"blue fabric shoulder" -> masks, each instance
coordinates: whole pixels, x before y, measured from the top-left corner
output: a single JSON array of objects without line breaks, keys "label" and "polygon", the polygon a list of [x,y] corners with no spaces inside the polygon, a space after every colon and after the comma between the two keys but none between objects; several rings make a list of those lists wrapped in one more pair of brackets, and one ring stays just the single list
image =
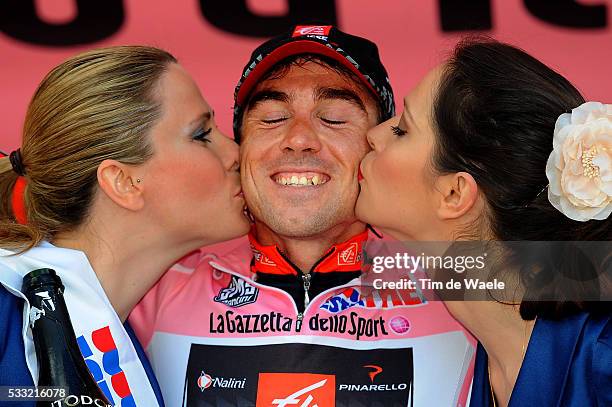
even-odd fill
[{"label": "blue fabric shoulder", "polygon": [[[585,407],[598,406],[612,406],[612,317],[608,315],[593,315],[581,313],[556,321],[542,319],[538,320],[530,341],[526,356],[510,400],[510,407],[530,405],[558,407],[575,406]],[[478,343],[470,407],[488,407],[492,404],[487,366],[487,355],[482,345]]]},{"label": "blue fabric shoulder", "polygon": [[593,388],[597,390],[597,402],[602,406],[612,406],[612,318],[608,316],[607,321],[603,327],[594,346],[593,353],[596,356],[593,360]]},{"label": "blue fabric shoulder", "polygon": [[[0,386],[33,386],[33,382],[26,363],[24,355],[24,348],[21,331],[22,325],[23,300],[13,295],[9,292],[0,283]],[[10,405],[16,407],[34,406],[35,402],[11,402]]]}]

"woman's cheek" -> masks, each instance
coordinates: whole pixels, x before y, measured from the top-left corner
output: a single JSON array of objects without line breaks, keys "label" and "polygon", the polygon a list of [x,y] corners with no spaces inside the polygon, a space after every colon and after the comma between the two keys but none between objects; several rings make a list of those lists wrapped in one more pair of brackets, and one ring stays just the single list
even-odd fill
[{"label": "woman's cheek", "polygon": [[376,170],[377,174],[377,180],[385,190],[392,190],[400,187],[405,184],[408,174],[402,172],[399,165],[398,166],[397,158],[387,153],[384,153],[379,156],[379,160],[377,160],[377,166]]}]

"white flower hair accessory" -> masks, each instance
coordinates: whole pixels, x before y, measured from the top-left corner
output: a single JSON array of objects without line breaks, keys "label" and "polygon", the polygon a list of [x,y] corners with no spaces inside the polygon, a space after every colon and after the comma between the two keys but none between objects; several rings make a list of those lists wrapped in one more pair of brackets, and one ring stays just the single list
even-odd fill
[{"label": "white flower hair accessory", "polygon": [[612,104],[604,104],[597,102],[587,102],[567,113],[561,114],[554,125],[553,150],[547,162],[546,174],[549,181],[548,198],[552,205],[569,218],[577,221],[604,220],[612,214]]}]

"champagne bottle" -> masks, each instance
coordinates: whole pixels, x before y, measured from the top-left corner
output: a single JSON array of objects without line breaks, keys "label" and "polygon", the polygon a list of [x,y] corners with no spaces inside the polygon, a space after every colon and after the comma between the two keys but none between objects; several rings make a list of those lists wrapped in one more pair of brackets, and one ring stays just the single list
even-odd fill
[{"label": "champagne bottle", "polygon": [[106,397],[94,380],[84,360],[79,348],[63,295],[64,287],[59,276],[52,269],[42,268],[30,272],[23,279],[22,291],[31,305],[30,320],[37,359],[39,364],[39,375],[38,386],[46,386],[65,389],[64,397],[59,397],[54,401],[37,401],[37,407],[84,406],[111,406]]}]

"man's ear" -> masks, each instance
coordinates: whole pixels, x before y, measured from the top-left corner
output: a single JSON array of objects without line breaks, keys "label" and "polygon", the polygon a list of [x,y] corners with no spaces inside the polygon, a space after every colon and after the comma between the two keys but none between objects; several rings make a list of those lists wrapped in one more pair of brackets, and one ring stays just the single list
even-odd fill
[{"label": "man's ear", "polygon": [[436,188],[440,193],[437,212],[439,219],[444,220],[457,219],[466,214],[469,210],[473,208],[478,198],[478,187],[476,182],[472,176],[466,172],[460,172],[440,176],[436,181]]},{"label": "man's ear", "polygon": [[143,186],[140,179],[137,175],[138,169],[132,166],[127,165],[114,160],[107,159],[103,161],[98,167],[97,172],[97,176],[99,187],[106,195],[110,199],[118,205],[126,209],[134,211],[141,209],[144,205]]}]

